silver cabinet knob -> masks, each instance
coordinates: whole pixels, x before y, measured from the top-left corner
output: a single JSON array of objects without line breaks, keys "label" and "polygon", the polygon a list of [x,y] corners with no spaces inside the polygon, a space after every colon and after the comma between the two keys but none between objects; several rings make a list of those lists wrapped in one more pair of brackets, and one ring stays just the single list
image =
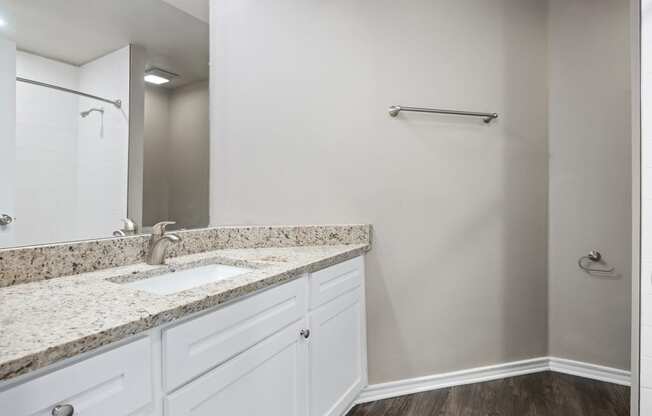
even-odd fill
[{"label": "silver cabinet knob", "polygon": [[8,225],[12,223],[14,219],[9,215],[5,214],[0,214],[0,226],[4,226]]},{"label": "silver cabinet knob", "polygon": [[309,338],[311,333],[309,329],[302,329],[300,332],[300,337],[301,335],[304,339],[308,339]]},{"label": "silver cabinet knob", "polygon": [[73,416],[74,414],[74,408],[72,405],[68,404],[63,404],[65,405],[58,405],[53,408],[52,412],[52,416]]}]

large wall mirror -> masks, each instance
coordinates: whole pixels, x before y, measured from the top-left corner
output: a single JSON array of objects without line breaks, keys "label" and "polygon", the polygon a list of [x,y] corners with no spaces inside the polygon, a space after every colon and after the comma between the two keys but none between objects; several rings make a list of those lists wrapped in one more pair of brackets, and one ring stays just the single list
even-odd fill
[{"label": "large wall mirror", "polygon": [[155,223],[164,220],[176,221],[178,229],[208,226],[209,136],[209,49],[208,0],[0,0],[0,158],[0,248],[14,247],[128,235],[147,231]]}]

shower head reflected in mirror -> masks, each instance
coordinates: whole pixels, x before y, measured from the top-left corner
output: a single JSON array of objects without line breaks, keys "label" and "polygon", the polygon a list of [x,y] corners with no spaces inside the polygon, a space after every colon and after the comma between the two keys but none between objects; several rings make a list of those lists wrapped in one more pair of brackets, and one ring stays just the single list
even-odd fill
[{"label": "shower head reflected in mirror", "polygon": [[88,110],[81,112],[80,115],[82,118],[86,118],[88,116],[93,112],[98,112],[102,114],[103,116],[104,112],[104,108],[92,108]]},{"label": "shower head reflected in mirror", "polygon": [[98,108],[91,108],[87,110],[80,113],[80,117],[84,118],[88,117],[91,113],[96,112],[100,113],[101,118],[100,131],[100,138],[104,138],[104,109],[105,108],[102,107]]}]

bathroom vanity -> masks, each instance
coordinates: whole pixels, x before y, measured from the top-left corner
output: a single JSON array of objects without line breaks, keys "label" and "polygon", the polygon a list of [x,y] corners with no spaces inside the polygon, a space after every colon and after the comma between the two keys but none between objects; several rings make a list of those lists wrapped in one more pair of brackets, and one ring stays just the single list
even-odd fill
[{"label": "bathroom vanity", "polygon": [[[0,406],[3,414],[15,416],[77,415],[108,416],[188,416],[192,415],[341,416],[347,412],[367,382],[365,318],[364,257],[368,243],[321,246],[244,248],[215,250],[171,258],[165,266],[149,266],[142,263],[0,288],[0,311],[7,325],[0,330],[3,344],[8,344],[0,355]],[[196,280],[195,274],[215,273],[212,281],[198,279],[195,286],[170,286],[169,279]],[[32,317],[26,318],[8,311],[23,301],[29,301]],[[50,298],[51,305],[34,305],[35,300]]]},{"label": "bathroom vanity", "polygon": [[[45,2],[9,1],[0,8],[0,105],[3,190],[0,194],[0,416],[342,416],[367,383],[365,327],[364,254],[371,249],[370,225],[216,226],[229,218],[210,204],[219,185],[210,183],[210,165],[213,157],[209,115],[210,87],[210,21],[208,1],[198,10],[175,1],[122,2],[75,0],[52,0]],[[261,194],[254,202],[263,206],[268,202]]]}]

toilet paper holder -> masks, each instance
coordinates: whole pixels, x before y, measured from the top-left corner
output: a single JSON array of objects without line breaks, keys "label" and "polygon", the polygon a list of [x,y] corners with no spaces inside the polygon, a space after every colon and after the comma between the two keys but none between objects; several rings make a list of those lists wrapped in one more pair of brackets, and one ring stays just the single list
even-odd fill
[{"label": "toilet paper holder", "polygon": [[603,260],[603,256],[600,251],[593,249],[587,255],[583,256],[578,259],[578,266],[583,270],[589,273],[611,273],[615,271],[615,267],[611,266],[603,267],[598,267],[592,266],[597,263],[606,264]]}]

